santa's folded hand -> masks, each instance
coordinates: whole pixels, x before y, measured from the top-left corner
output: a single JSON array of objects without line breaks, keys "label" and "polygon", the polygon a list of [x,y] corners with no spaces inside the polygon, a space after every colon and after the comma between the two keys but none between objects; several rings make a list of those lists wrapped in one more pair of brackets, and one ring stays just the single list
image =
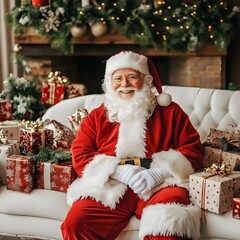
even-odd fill
[{"label": "santa's folded hand", "polygon": [[152,189],[156,186],[164,182],[165,179],[171,176],[170,172],[165,168],[154,168],[152,169],[145,169],[145,170],[140,172],[133,177],[129,183],[129,185],[136,194],[142,194],[146,193]]},{"label": "santa's folded hand", "polygon": [[139,166],[129,165],[131,164],[127,164],[125,165],[121,165],[117,166],[117,167],[114,172],[110,177],[114,179],[119,181],[128,185],[131,179],[137,174],[141,171],[143,171],[145,168]]}]

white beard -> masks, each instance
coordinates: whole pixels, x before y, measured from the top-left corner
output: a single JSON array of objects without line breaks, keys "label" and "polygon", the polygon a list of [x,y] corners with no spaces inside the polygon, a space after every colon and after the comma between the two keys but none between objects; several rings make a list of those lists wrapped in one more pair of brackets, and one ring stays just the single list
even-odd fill
[{"label": "white beard", "polygon": [[141,91],[137,91],[136,89],[131,87],[127,88],[120,88],[123,90],[134,90],[135,92],[131,98],[127,99],[123,99],[120,97],[118,92],[113,90],[111,85],[106,86],[106,94],[105,107],[107,108],[109,120],[111,122],[122,122],[127,120],[140,119],[148,119],[151,115],[156,105],[156,99],[150,87],[145,83]]}]

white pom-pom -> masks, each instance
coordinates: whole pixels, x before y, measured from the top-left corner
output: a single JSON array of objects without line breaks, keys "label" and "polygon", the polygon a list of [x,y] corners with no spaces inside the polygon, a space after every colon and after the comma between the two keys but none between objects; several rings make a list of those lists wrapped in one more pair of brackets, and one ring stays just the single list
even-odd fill
[{"label": "white pom-pom", "polygon": [[165,107],[170,105],[172,101],[172,98],[170,94],[162,92],[162,93],[157,96],[157,101],[159,105]]}]

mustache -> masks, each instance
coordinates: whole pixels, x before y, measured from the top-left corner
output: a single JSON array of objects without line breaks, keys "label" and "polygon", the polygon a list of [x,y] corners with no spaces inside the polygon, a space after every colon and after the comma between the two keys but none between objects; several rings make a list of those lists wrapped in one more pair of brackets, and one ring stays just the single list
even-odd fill
[{"label": "mustache", "polygon": [[116,91],[117,93],[121,91],[136,91],[136,88],[134,87],[119,87]]}]

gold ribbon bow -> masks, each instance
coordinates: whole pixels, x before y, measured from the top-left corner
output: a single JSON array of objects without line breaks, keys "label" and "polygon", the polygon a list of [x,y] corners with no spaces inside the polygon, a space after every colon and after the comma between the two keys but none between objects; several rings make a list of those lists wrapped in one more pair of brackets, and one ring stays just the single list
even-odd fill
[{"label": "gold ribbon bow", "polygon": [[65,76],[61,76],[61,72],[60,71],[56,71],[54,72],[50,72],[48,76],[48,83],[61,84],[66,85],[69,81],[69,79]]},{"label": "gold ribbon bow", "polygon": [[26,121],[26,129],[28,129],[32,131],[33,132],[37,132],[42,128],[42,124],[36,121]]},{"label": "gold ribbon bow", "polygon": [[225,164],[219,165],[213,164],[209,167],[205,169],[207,170],[204,171],[212,173],[214,175],[220,175],[218,176],[223,177],[229,175],[231,172],[231,165],[229,164]]}]

